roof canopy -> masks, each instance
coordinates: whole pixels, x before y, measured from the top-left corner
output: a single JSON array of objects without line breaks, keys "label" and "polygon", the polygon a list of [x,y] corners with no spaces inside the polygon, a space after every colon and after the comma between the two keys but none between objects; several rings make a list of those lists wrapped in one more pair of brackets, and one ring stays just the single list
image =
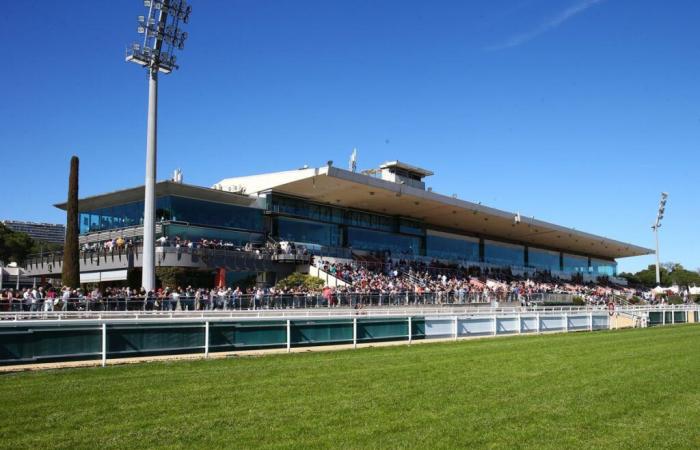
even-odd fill
[{"label": "roof canopy", "polygon": [[429,226],[448,229],[540,247],[551,248],[608,259],[652,254],[652,250],[527,217],[428,191],[329,166],[222,180],[217,186],[235,185],[239,188],[244,187],[248,194],[270,191],[284,193],[322,203],[421,220]]}]

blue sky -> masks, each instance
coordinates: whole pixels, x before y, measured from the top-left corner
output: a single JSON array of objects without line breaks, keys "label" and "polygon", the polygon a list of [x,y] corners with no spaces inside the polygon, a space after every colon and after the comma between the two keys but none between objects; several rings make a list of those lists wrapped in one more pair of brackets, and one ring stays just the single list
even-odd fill
[{"label": "blue sky", "polygon": [[[661,190],[671,193],[661,234],[661,260],[677,261],[692,269],[700,267],[698,170],[700,166],[700,2],[635,0],[331,1],[194,0],[187,46],[180,56],[181,70],[160,79],[159,179],[166,179],[174,168],[182,167],[186,183],[210,185],[226,177],[324,164],[329,158],[344,166],[353,147],[359,148],[359,168],[370,168],[387,159],[400,159],[435,171],[429,183],[436,191],[645,246],[653,247],[652,224]],[[0,203],[0,218],[63,222],[64,215],[50,205],[65,199],[69,158],[76,153],[81,159],[81,196],[142,184],[144,175],[147,82],[144,70],[124,62],[124,47],[137,39],[136,16],[144,13],[140,1],[99,2],[76,0],[61,2],[23,0],[4,4],[0,19],[0,47],[4,62],[0,75],[0,155],[3,199]],[[653,256],[621,260],[621,270],[637,270],[653,262]]]}]

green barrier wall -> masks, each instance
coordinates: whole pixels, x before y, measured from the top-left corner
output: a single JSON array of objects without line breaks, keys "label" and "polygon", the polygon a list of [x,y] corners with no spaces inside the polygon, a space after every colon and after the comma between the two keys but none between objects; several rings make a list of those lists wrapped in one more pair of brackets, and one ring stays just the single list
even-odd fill
[{"label": "green barrier wall", "polygon": [[229,351],[247,349],[278,348],[286,346],[286,321],[257,321],[253,322],[210,322],[210,351]]},{"label": "green barrier wall", "polygon": [[32,363],[58,361],[97,359],[101,357],[101,329],[96,326],[77,326],[16,326],[0,328],[0,364],[7,363]]},{"label": "green barrier wall", "polygon": [[[102,332],[101,323],[93,322],[89,324],[66,326],[57,325],[7,326],[0,327],[0,364],[11,364],[56,361],[101,359],[102,355]],[[156,323],[107,323],[107,358],[193,353],[205,352],[205,322],[176,323],[164,321]],[[209,321],[209,352],[280,348],[287,348],[287,320],[238,321]],[[292,347],[351,343],[353,339],[353,319],[328,319],[290,320],[290,339]],[[357,342],[362,343],[395,340],[407,340],[408,327],[407,318],[357,318]],[[425,320],[421,317],[412,318],[412,339],[425,339]]]},{"label": "green barrier wall", "polygon": [[[102,359],[102,322],[87,320],[71,322],[0,322],[0,365],[57,361]],[[166,354],[204,353],[206,342],[206,323],[202,321],[164,321],[106,322],[106,343],[107,359],[114,358]],[[272,348],[287,348],[287,320],[278,319],[245,320],[209,320],[209,352],[216,352]],[[337,344],[353,343],[353,319],[348,317],[336,318],[290,319],[290,347]],[[408,341],[408,317],[357,317],[357,342]],[[424,317],[411,317],[412,340],[426,339],[426,321]],[[667,324],[671,324],[673,313],[676,323],[684,323],[685,311],[668,312],[665,317]],[[663,311],[649,312],[649,325],[659,325],[664,321]]]},{"label": "green barrier wall", "polygon": [[151,324],[147,326],[135,325],[108,325],[107,342],[108,357],[124,357],[162,354],[204,352],[204,326],[200,324]]}]

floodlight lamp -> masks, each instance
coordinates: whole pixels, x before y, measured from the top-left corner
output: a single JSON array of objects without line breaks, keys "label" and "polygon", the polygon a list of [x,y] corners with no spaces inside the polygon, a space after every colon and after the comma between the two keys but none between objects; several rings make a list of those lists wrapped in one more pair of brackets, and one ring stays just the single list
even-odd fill
[{"label": "floodlight lamp", "polygon": [[152,2],[150,1],[152,0],[144,0],[144,6],[147,7],[151,7]]}]

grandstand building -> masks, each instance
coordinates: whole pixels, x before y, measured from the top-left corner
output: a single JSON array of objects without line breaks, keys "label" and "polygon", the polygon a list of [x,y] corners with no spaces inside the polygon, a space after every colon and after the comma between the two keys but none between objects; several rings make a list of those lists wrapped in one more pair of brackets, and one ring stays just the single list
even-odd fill
[{"label": "grandstand building", "polygon": [[[654,253],[650,249],[569,228],[434,192],[425,186],[425,178],[434,175],[431,171],[397,161],[390,161],[377,168],[360,173],[335,167],[330,161],[327,166],[224,179],[208,188],[167,181],[156,183],[158,237],[194,241],[203,239],[224,241],[238,247],[284,241],[292,242],[316,255],[344,258],[372,255],[377,258],[439,260],[469,266],[509,268],[515,273],[545,271],[566,280],[577,274],[588,282],[604,276],[615,280],[617,273],[616,259]],[[122,237],[139,242],[142,232],[144,187],[133,188],[84,198],[79,200],[81,243],[86,244]],[[240,261],[234,265],[225,258],[176,259],[156,256],[160,265],[188,264],[201,270],[256,273],[259,280],[270,282],[282,271],[275,264],[252,266]],[[125,279],[127,271],[141,265],[138,256],[123,263],[98,267],[84,261],[85,281],[103,281],[107,279]],[[34,272],[46,275],[46,268]]]}]

